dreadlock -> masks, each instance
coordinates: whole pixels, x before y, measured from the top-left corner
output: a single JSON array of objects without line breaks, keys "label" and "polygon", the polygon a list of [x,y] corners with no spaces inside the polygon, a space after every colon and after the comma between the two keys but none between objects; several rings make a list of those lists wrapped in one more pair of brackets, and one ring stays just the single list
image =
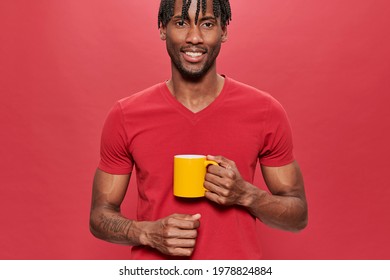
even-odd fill
[{"label": "dreadlock", "polygon": [[[231,9],[230,5],[229,0],[213,0],[213,12],[215,17],[220,17],[222,26],[228,25],[231,20]],[[174,14],[174,10],[175,0],[161,0],[158,15],[158,28],[166,26]],[[197,0],[197,7],[195,19],[195,23],[197,23],[200,12],[205,15],[206,10],[206,6],[207,0]],[[188,11],[190,7],[192,0],[180,0],[183,2],[182,7],[182,21],[187,20],[189,17]]]}]

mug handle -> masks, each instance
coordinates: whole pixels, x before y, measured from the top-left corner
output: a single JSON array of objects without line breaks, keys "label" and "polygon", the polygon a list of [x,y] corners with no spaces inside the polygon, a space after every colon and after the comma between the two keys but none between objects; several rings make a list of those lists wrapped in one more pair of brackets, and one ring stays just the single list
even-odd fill
[{"label": "mug handle", "polygon": [[220,165],[216,162],[211,160],[208,160],[204,161],[205,168],[206,167],[209,165]]}]

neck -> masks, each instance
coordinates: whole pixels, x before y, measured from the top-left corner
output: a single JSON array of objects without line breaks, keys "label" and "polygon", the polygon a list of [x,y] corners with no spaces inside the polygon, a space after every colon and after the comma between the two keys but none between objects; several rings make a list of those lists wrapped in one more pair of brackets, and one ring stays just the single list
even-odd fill
[{"label": "neck", "polygon": [[224,78],[215,72],[214,73],[210,73],[201,78],[194,80],[184,78],[182,75],[172,75],[172,79],[167,82],[167,86],[174,97],[181,103],[191,111],[195,113],[201,111],[213,102],[217,97],[220,93],[223,87],[224,83]]}]

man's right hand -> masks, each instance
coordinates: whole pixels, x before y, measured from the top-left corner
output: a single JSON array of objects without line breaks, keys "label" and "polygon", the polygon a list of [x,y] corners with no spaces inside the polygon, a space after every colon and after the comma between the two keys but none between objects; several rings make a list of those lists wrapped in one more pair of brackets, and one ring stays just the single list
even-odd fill
[{"label": "man's right hand", "polygon": [[191,256],[195,248],[197,234],[197,230],[200,225],[200,214],[191,215],[183,214],[174,214],[153,222],[134,222],[136,227],[140,227],[141,231],[140,240],[141,244],[154,248],[166,255],[177,256]]}]

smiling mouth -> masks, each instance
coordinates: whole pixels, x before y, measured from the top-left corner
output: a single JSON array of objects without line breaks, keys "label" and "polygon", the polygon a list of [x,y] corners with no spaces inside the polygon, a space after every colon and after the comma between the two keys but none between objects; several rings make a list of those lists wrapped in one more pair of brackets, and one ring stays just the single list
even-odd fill
[{"label": "smiling mouth", "polygon": [[201,52],[185,52],[186,55],[192,57],[192,58],[196,58],[201,56],[204,54]]}]

